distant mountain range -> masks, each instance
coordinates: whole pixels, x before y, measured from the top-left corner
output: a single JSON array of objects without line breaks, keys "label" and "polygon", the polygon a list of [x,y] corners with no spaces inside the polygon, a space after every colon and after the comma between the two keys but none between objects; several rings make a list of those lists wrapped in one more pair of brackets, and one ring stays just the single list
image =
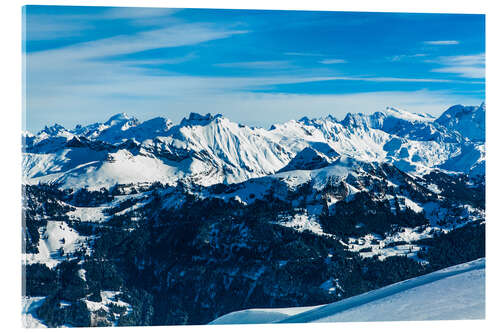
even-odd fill
[{"label": "distant mountain range", "polygon": [[172,185],[181,180],[207,186],[219,183],[230,184],[289,170],[314,169],[327,165],[340,157],[347,157],[366,162],[385,162],[393,164],[403,171],[418,174],[425,174],[436,169],[453,172],[462,172],[473,175],[484,174],[485,108],[484,103],[478,107],[456,105],[448,109],[438,118],[425,114],[416,114],[389,107],[384,111],[369,115],[348,113],[341,122],[331,116],[315,119],[304,118],[274,125],[268,130],[237,124],[220,115],[201,115],[193,113],[175,126],[170,120],[161,117],[142,122],[125,114],[117,114],[104,123],[97,123],[68,130],[57,124],[45,128],[35,135],[25,132],[23,136],[23,155],[24,181],[28,184],[44,183],[55,184],[62,188],[79,188],[86,187],[90,189],[108,188],[117,184],[159,182]]}]

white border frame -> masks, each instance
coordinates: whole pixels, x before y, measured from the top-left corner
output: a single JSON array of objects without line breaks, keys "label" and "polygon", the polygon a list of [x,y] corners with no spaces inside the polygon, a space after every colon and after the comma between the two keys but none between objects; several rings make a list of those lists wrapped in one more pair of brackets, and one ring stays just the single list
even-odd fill
[{"label": "white border frame", "polygon": [[[500,132],[494,126],[500,123],[500,107],[497,93],[500,56],[494,32],[500,31],[500,16],[495,1],[479,0],[472,1],[434,0],[403,1],[391,0],[332,2],[317,0],[299,1],[295,0],[281,1],[275,0],[235,1],[212,0],[208,1],[196,0],[65,0],[41,1],[8,0],[3,2],[0,19],[3,46],[1,56],[2,100],[8,101],[1,104],[0,138],[1,174],[2,183],[0,206],[5,213],[1,215],[0,243],[1,247],[1,285],[0,311],[3,329],[11,331],[24,331],[21,325],[21,227],[21,188],[21,147],[20,143],[22,99],[21,88],[21,6],[26,5],[60,5],[195,8],[271,9],[392,12],[447,13],[467,13],[486,14],[487,64],[486,96],[487,112],[487,187],[486,213],[487,219],[487,305],[486,320],[476,321],[446,321],[371,323],[354,323],[210,326],[186,326],[119,328],[121,330],[158,332],[167,330],[177,332],[231,332],[235,330],[245,333],[265,329],[270,329],[295,333],[307,329],[326,331],[335,330],[353,332],[403,332],[441,331],[464,332],[477,331],[488,332],[499,326],[499,263],[499,243],[496,239],[499,234],[498,193],[500,174],[498,149],[500,141]],[[101,328],[90,328],[81,331],[95,332]],[[66,328],[56,332],[66,332]],[[102,328],[108,331],[114,328]]]}]

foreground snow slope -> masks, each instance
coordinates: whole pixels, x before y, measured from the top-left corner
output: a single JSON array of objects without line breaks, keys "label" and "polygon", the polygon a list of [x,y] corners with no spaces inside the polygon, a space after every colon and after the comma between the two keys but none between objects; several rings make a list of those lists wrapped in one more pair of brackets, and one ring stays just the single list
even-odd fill
[{"label": "foreground snow slope", "polygon": [[341,322],[366,321],[428,320],[484,319],[485,313],[485,258],[477,260],[438,271],[412,279],[404,281],[334,303],[312,307],[279,309],[251,309],[230,313],[215,320],[210,324],[278,323]]}]

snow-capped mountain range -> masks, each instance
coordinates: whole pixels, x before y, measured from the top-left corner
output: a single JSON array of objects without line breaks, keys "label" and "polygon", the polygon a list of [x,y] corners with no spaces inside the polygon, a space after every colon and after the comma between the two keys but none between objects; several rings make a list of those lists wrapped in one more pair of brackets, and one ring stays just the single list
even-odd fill
[{"label": "snow-capped mountain range", "polygon": [[[371,114],[348,114],[341,121],[331,117],[293,120],[264,129],[237,124],[220,115],[192,114],[178,124],[161,117],[142,122],[125,114],[117,114],[105,122],[68,129],[56,124],[35,134],[23,133],[23,250],[26,289],[23,300],[26,325],[69,326],[205,324],[234,311],[256,308],[283,308],[300,316],[295,308],[337,302],[367,292],[395,283],[457,264],[484,257],[485,213],[485,104],[476,107],[453,106],[436,118],[427,114],[415,114],[393,108]],[[424,319],[429,319],[423,299],[438,287],[418,292],[415,299]],[[391,306],[384,305],[379,313],[393,313]],[[392,320],[421,318],[415,314],[411,317],[386,317]],[[434,318],[446,318],[441,307]]]},{"label": "snow-capped mountain range", "polygon": [[485,103],[477,106],[454,105],[437,118],[427,114],[416,114],[390,107],[370,115],[348,113],[342,121],[330,116],[314,119],[304,118],[274,125],[268,130],[238,124],[220,115],[201,115],[193,113],[176,125],[170,120],[160,117],[141,122],[125,113],[115,115],[105,122],[83,126],[79,125],[70,130],[56,124],[45,128],[35,135],[23,132],[23,175],[25,184],[45,183],[73,189],[86,187],[92,189],[109,188],[117,184],[160,182],[164,184],[174,185],[181,181],[207,186],[220,183],[230,184],[282,172],[317,169],[330,165],[341,157],[375,163],[388,162],[406,173],[421,175],[437,169],[447,172],[461,172],[471,175],[483,175],[485,171]]}]

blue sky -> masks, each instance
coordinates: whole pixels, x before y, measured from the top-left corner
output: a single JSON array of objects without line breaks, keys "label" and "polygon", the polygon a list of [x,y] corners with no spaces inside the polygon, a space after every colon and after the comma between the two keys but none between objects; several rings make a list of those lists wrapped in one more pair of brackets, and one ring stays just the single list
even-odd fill
[{"label": "blue sky", "polygon": [[125,112],[142,120],[161,115],[176,122],[191,112],[206,113],[221,113],[233,120],[250,125],[267,127],[271,124],[305,116],[318,117],[331,114],[341,119],[347,112],[371,113],[390,106],[437,115],[453,104],[476,105],[484,100],[485,27],[483,15],[377,13],[186,9],[38,6],[26,6],[24,10],[25,97],[25,128],[33,133],[56,122],[68,128],[103,120],[116,113]]}]

